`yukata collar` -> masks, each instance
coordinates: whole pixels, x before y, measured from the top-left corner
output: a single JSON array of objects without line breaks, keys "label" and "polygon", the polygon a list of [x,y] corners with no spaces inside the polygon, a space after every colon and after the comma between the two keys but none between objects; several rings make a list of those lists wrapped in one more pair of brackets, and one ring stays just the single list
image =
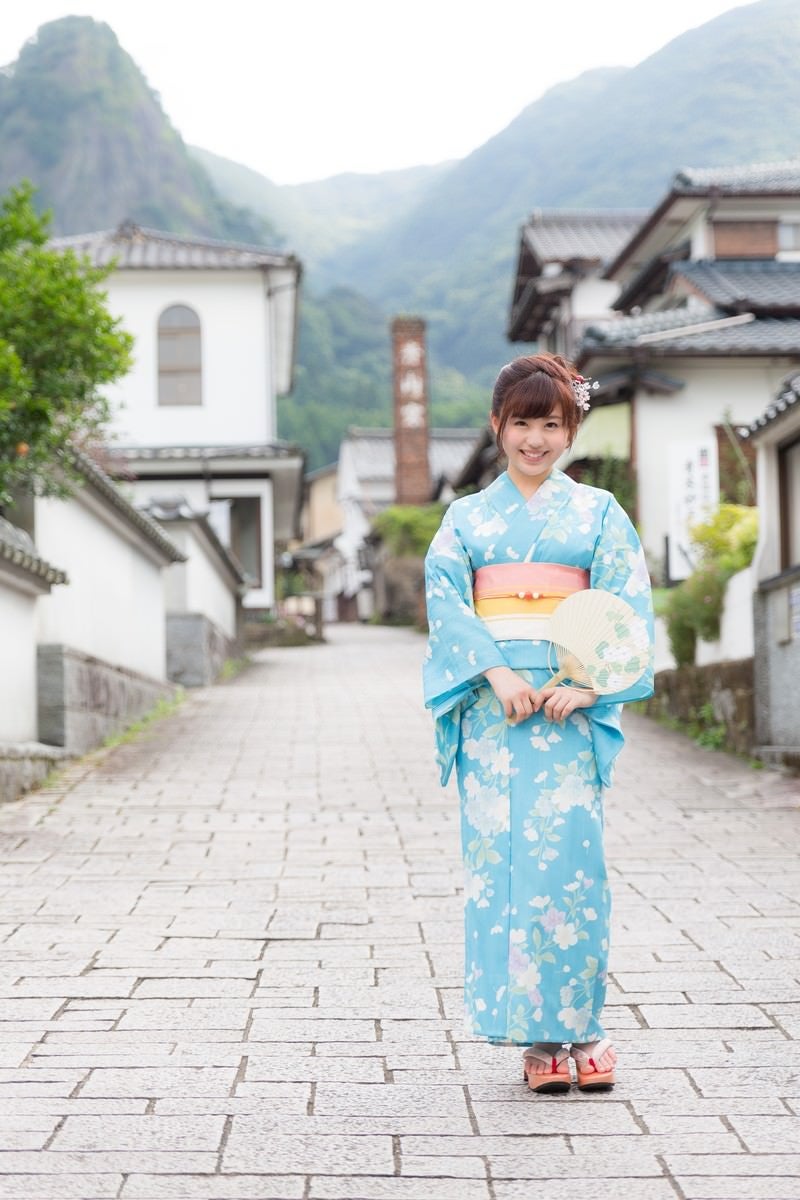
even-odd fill
[{"label": "yukata collar", "polygon": [[504,516],[508,516],[510,511],[520,511],[525,508],[530,512],[535,512],[542,504],[566,499],[577,486],[573,480],[558,468],[553,468],[549,476],[527,501],[511,479],[507,471],[503,471],[485,490],[484,494],[496,511]]}]

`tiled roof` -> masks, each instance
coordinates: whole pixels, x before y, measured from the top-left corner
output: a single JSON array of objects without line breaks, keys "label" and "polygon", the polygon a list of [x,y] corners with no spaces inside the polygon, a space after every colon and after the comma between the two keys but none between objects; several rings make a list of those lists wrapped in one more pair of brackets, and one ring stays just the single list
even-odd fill
[{"label": "tiled roof", "polygon": [[220,558],[239,585],[245,584],[246,579],[244,571],[232,550],[222,542],[205,514],[194,511],[184,496],[172,496],[161,498],[153,498],[139,511],[144,511],[156,520],[165,524],[181,522],[192,522],[200,527]]},{"label": "tiled roof", "polygon": [[[350,427],[347,437],[358,479],[393,482],[395,469],[394,435],[391,429]],[[429,434],[429,463],[432,480],[443,476],[450,480],[458,473],[467,459],[481,433],[480,429],[455,429],[430,429]]]},{"label": "tiled roof", "polygon": [[669,270],[670,276],[683,278],[704,294],[711,303],[725,309],[766,312],[772,311],[800,313],[800,262],[787,262],[771,260],[728,260],[704,261],[672,263]]},{"label": "tiled roof", "polygon": [[646,216],[648,210],[603,210],[538,210],[531,214],[523,229],[523,237],[540,262],[563,262],[575,259],[592,260],[602,263],[609,262],[630,237]]},{"label": "tiled roof", "polygon": [[40,557],[30,536],[4,518],[0,517],[0,560],[8,562],[31,575],[41,579],[50,585],[67,583],[68,579],[66,573],[48,563]]},{"label": "tiled roof", "polygon": [[749,427],[749,435],[757,435],[764,429],[796,406],[800,407],[800,374],[796,374],[786,381],[783,388],[774,401]]},{"label": "tiled roof", "polygon": [[300,266],[295,256],[257,246],[195,237],[189,238],[139,226],[127,220],[116,229],[67,236],[50,240],[49,247],[59,250],[71,250],[80,255],[87,255],[94,266],[109,266],[113,261],[118,269],[201,269],[250,270],[273,266]]},{"label": "tiled roof", "polygon": [[130,460],[152,460],[163,461],[206,460],[236,458],[245,458],[261,460],[284,459],[298,457],[303,453],[299,448],[291,443],[277,441],[263,444],[179,446],[115,446],[107,451],[111,460],[119,463]]},{"label": "tiled roof", "polygon": [[800,159],[758,163],[736,166],[704,168],[685,167],[677,171],[673,179],[673,189],[677,191],[690,190],[706,191],[711,188],[735,192],[747,191],[774,192],[800,191]]},{"label": "tiled roof", "polygon": [[579,348],[580,361],[595,354],[619,353],[635,349],[644,349],[656,355],[777,355],[800,354],[800,319],[767,317],[752,319],[733,317],[719,308],[705,306],[689,309],[673,309],[594,324],[586,329]]},{"label": "tiled roof", "polygon": [[133,526],[161,551],[170,563],[187,561],[185,557],[166,536],[158,524],[144,512],[136,508],[127,500],[118,486],[95,462],[82,452],[74,450],[73,454],[77,466],[84,479],[114,507],[127,523]]}]

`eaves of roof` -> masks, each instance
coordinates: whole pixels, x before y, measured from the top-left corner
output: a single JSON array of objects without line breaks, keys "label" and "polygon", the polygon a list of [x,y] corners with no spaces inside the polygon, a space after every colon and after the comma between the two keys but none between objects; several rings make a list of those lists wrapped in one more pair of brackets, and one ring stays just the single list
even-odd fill
[{"label": "eaves of roof", "polygon": [[153,500],[146,506],[146,513],[164,525],[194,524],[199,528],[238,587],[244,590],[246,583],[246,576],[243,568],[231,549],[222,542],[205,514],[192,510],[187,501],[182,497],[174,502]]},{"label": "eaves of roof", "polygon": [[756,439],[767,429],[771,430],[775,423],[788,413],[797,410],[800,405],[800,374],[795,374],[788,379],[776,398],[759,417],[751,423],[748,429],[748,435]]},{"label": "eaves of roof", "polygon": [[651,297],[661,292],[674,262],[688,259],[690,252],[689,242],[684,242],[673,250],[652,258],[621,292],[611,307],[620,312],[627,312],[634,306],[643,304]]},{"label": "eaves of roof", "polygon": [[116,484],[95,462],[82,452],[76,449],[72,451],[75,465],[87,484],[107,502],[128,525],[133,527],[151,543],[170,562],[183,562],[187,559],[166,536],[158,524],[144,512],[134,507],[124,496]]},{"label": "eaves of roof", "polygon": [[579,366],[598,356],[615,356],[632,353],[639,360],[655,357],[676,356],[735,357],[765,357],[774,356],[800,358],[800,318],[757,317],[748,313],[732,316],[717,308],[708,308],[689,315],[685,310],[675,310],[636,317],[629,317],[586,328],[577,356]]},{"label": "eaves of roof", "polygon": [[49,586],[68,583],[68,578],[65,572],[51,565],[39,556],[34,545],[29,536],[5,519],[0,517],[0,560],[9,563],[19,571],[42,581]]},{"label": "eaves of roof", "polygon": [[537,340],[544,326],[562,299],[570,294],[577,278],[569,272],[562,272],[558,275],[551,277],[538,277],[528,281],[517,304],[513,308],[510,318],[506,336],[510,342],[525,342]]},{"label": "eaves of roof", "polygon": [[116,230],[103,230],[52,239],[47,245],[54,250],[73,250],[76,254],[87,256],[94,265],[102,267],[112,265],[117,269],[193,269],[248,270],[281,267],[293,269],[299,277],[303,268],[295,255],[244,243],[230,242],[198,237],[186,238],[164,231],[139,226],[126,220]]},{"label": "eaves of roof", "polygon": [[800,188],[800,159],[785,163],[756,164],[743,168],[714,168],[710,169],[682,168],[675,173],[670,189],[663,199],[651,212],[605,270],[604,277],[610,280],[632,255],[661,221],[675,202],[685,197],[695,197],[699,200],[724,196],[733,199],[748,199],[766,197],[797,199]]}]

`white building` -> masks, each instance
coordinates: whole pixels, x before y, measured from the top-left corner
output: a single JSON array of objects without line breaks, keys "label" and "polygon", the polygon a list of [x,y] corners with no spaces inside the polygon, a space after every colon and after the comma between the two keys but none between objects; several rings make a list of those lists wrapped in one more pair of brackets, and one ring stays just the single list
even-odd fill
[{"label": "white building", "polygon": [[293,256],[237,244],[183,237],[141,228],[127,221],[119,229],[57,239],[51,245],[87,256],[95,266],[116,265],[105,284],[109,307],[135,339],[133,369],[107,391],[113,408],[112,453],[122,485],[136,504],[184,498],[193,510],[206,515],[243,566],[249,587],[243,603],[255,609],[274,605],[275,546],[295,536],[301,501],[303,453],[276,440],[276,397],[292,389],[301,266]]},{"label": "white building", "polygon": [[673,580],[685,578],[694,566],[688,531],[720,497],[754,503],[747,491],[748,473],[736,431],[766,409],[784,378],[800,360],[800,161],[737,168],[678,171],[667,194],[608,266],[604,276],[622,290],[614,304],[618,317],[586,326],[579,346],[578,366],[602,383],[593,405],[624,404],[629,409],[629,456],[638,481],[638,526],[652,565],[663,564],[663,574]]}]

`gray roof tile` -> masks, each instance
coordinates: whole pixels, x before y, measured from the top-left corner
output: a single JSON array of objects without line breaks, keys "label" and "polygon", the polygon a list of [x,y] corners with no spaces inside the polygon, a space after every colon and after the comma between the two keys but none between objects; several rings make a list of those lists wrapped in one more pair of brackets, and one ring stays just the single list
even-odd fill
[{"label": "gray roof tile", "polygon": [[610,261],[628,240],[645,218],[648,210],[538,210],[531,214],[523,229],[523,236],[532,251],[541,262],[563,262],[575,259],[593,260],[602,263]]},{"label": "gray roof tile", "polygon": [[704,261],[671,263],[669,272],[671,276],[684,278],[705,295],[710,302],[722,308],[734,308],[741,311],[797,310],[800,314],[800,262],[768,260],[726,260]]},{"label": "gray roof tile", "polygon": [[786,413],[800,406],[800,374],[796,374],[785,381],[784,385],[773,403],[769,405],[763,414],[750,424],[748,431],[750,435],[758,435],[762,430],[771,425]]},{"label": "gray roof tile", "polygon": [[66,572],[53,566],[40,557],[34,543],[28,534],[4,518],[0,517],[0,560],[12,563],[14,567],[43,580],[49,585],[68,583]]},{"label": "gray roof tile", "polygon": [[[354,456],[355,471],[360,479],[393,482],[395,467],[394,437],[391,429],[350,427],[346,436]],[[480,429],[455,429],[430,429],[429,434],[429,460],[431,475],[434,480],[443,476],[451,480],[462,468],[481,433]]]},{"label": "gray roof tile", "polygon": [[[730,320],[730,314],[709,305],[692,309],[674,309],[595,324],[586,328],[579,350],[579,355],[618,353],[642,348],[656,355],[770,355],[800,354],[800,319],[766,317],[735,324],[720,324],[718,328],[707,328],[709,322]],[[671,330],[675,332],[656,341],[641,340],[644,334],[667,333]],[[692,333],[690,326],[703,326]]]},{"label": "gray roof tile", "polygon": [[93,265],[103,267],[114,263],[118,269],[198,269],[250,270],[273,266],[300,266],[295,256],[252,245],[194,237],[190,238],[142,227],[126,220],[116,229],[74,235],[52,239],[49,244],[52,249],[71,250],[80,255],[88,256]]},{"label": "gray roof tile", "polygon": [[711,188],[734,192],[748,191],[769,192],[800,191],[800,159],[775,162],[756,163],[739,166],[700,168],[685,167],[676,172],[673,181],[673,190],[706,191]]}]

